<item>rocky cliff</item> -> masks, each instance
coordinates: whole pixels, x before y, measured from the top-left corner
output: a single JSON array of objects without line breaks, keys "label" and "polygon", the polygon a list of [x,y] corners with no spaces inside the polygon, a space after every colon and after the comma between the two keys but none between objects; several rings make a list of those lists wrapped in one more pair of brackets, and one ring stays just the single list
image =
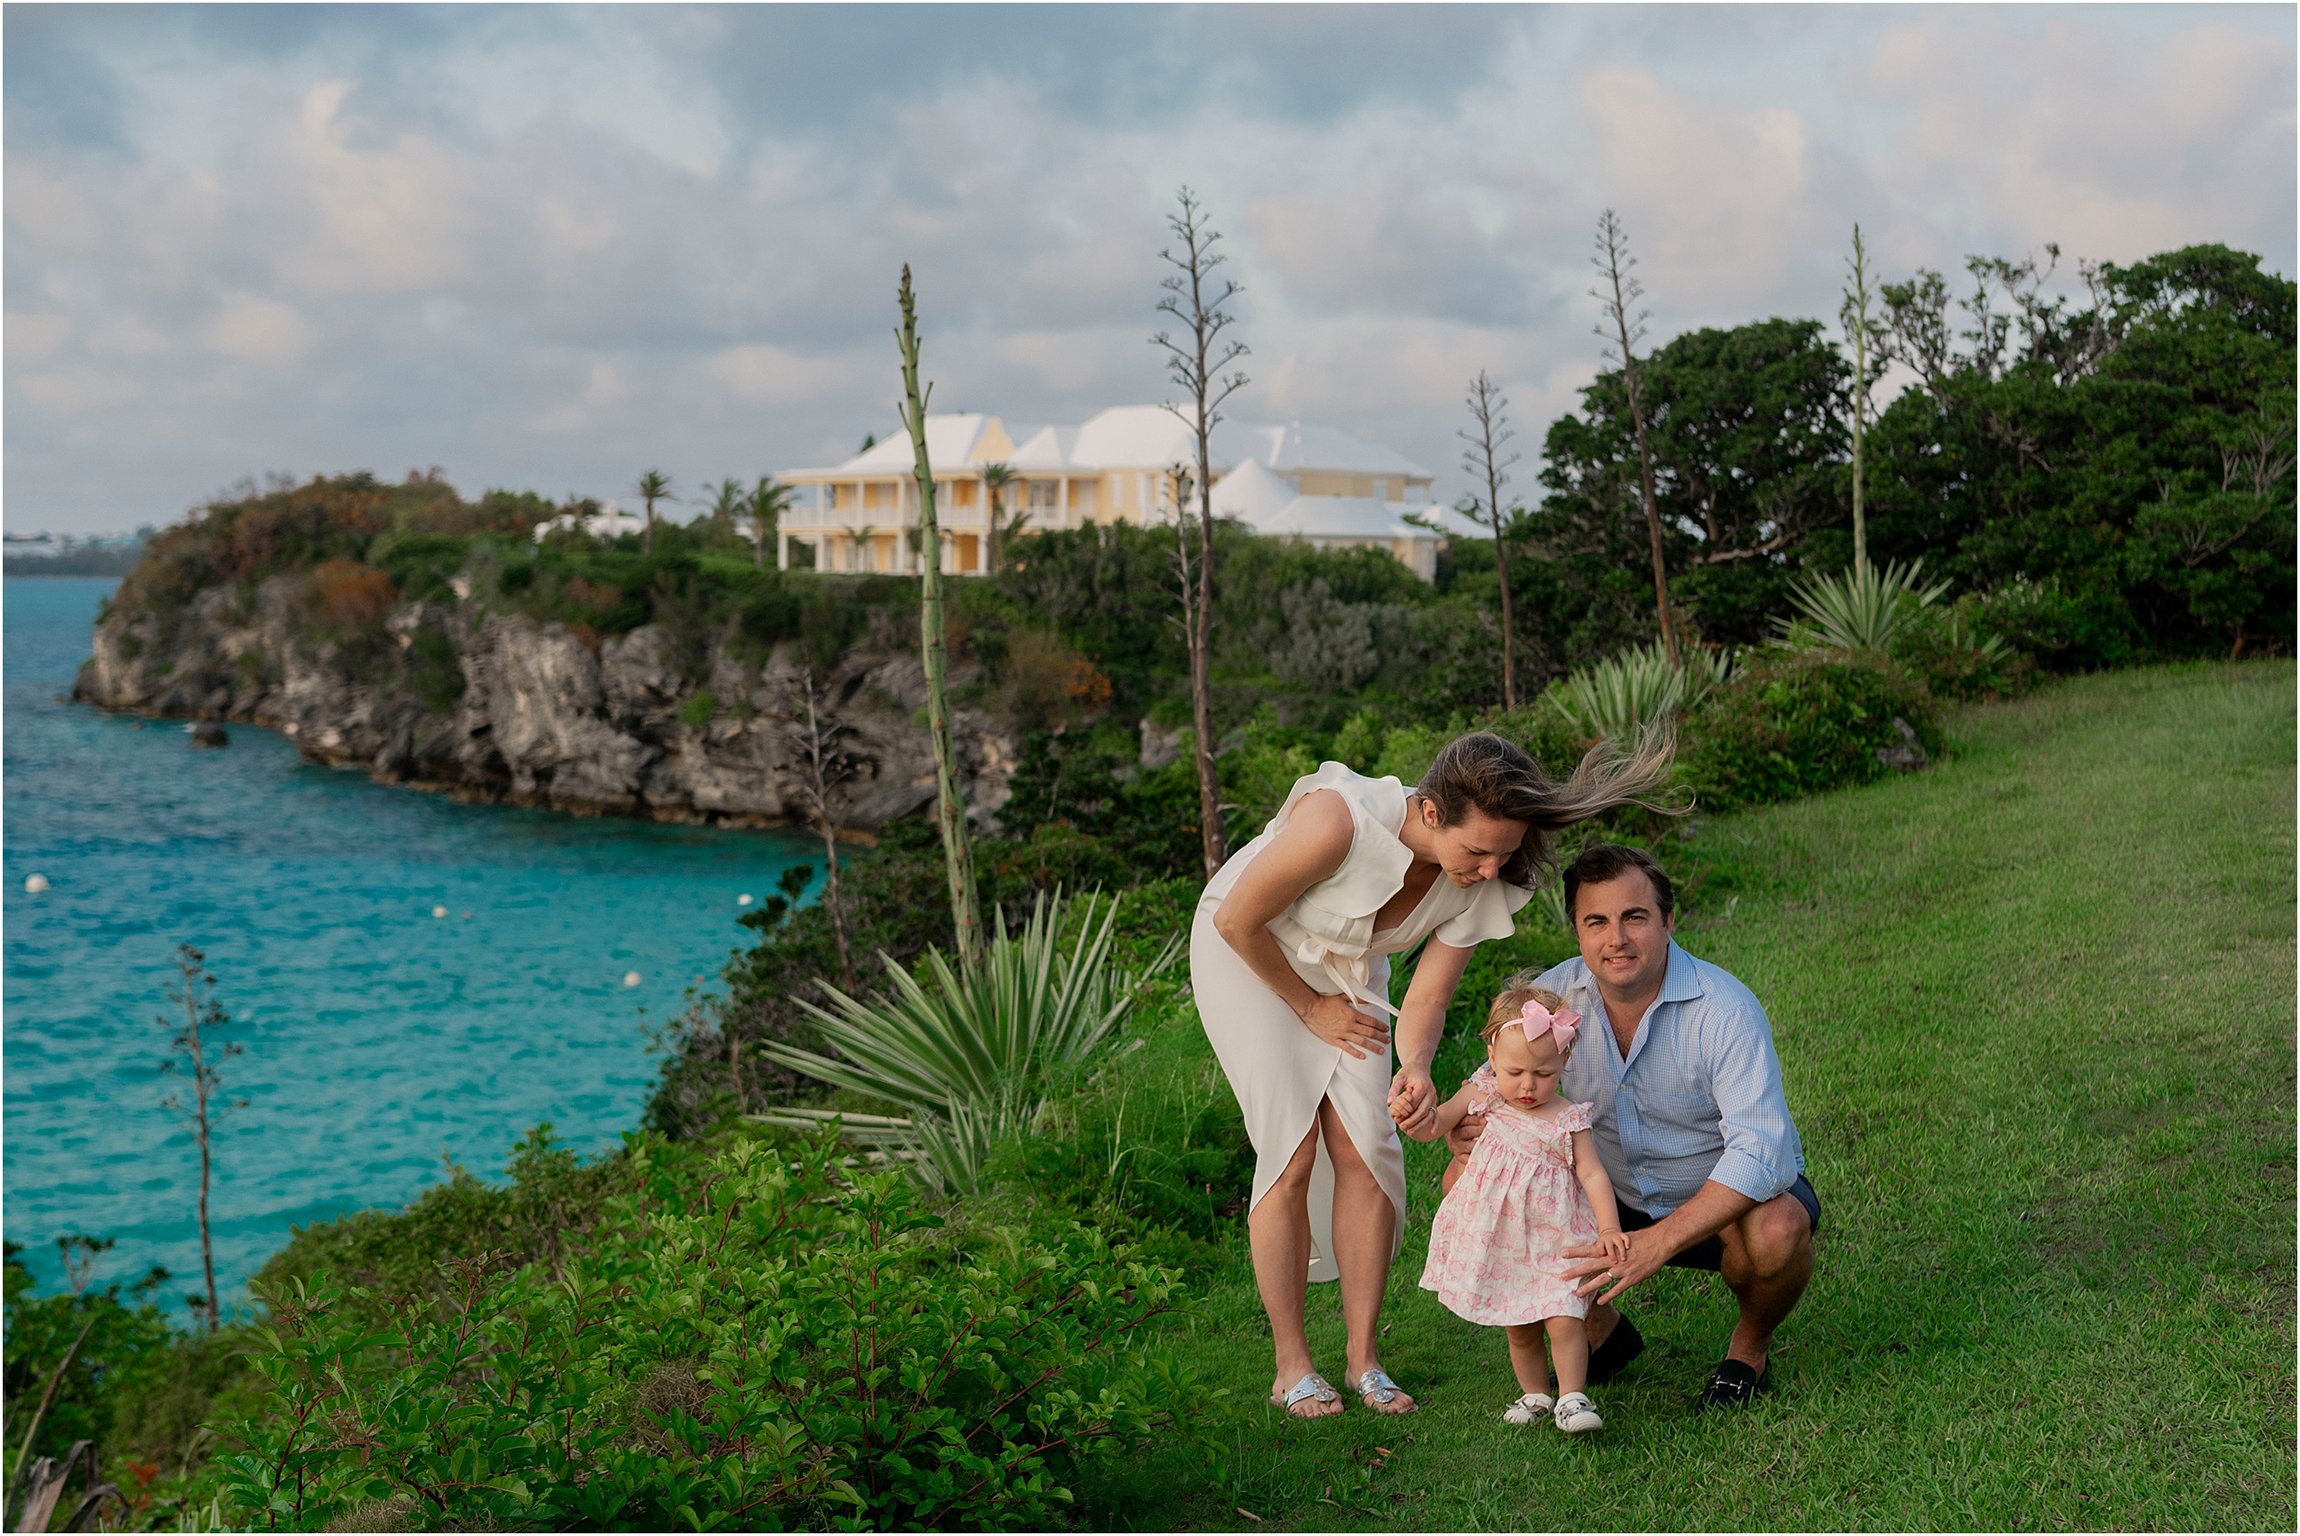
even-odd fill
[{"label": "rocky cliff", "polygon": [[[701,664],[676,665],[673,642],[657,624],[601,639],[567,626],[486,610],[474,601],[400,604],[375,629],[346,638],[316,631],[299,605],[297,579],[277,576],[246,597],[231,590],[202,591],[185,610],[166,616],[105,614],[72,695],[97,706],[164,716],[245,721],[281,729],[313,761],[366,768],[375,778],[491,801],[674,821],[772,827],[799,821],[803,676],[787,642],[762,661],[740,660],[718,642],[703,646]],[[861,644],[816,673],[817,700],[856,773],[830,794],[833,817],[847,831],[865,831],[924,807],[935,795],[922,668],[915,656]],[[1017,746],[1011,733],[975,711],[954,712],[954,737],[967,799],[977,819],[992,818],[1005,800]]]}]

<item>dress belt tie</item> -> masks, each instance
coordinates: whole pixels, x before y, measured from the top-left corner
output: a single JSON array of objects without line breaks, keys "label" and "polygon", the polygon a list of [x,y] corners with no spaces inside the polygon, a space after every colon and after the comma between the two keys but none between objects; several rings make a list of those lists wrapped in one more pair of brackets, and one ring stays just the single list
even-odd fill
[{"label": "dress belt tie", "polygon": [[1401,1017],[1398,1009],[1371,991],[1369,956],[1363,952],[1352,954],[1332,950],[1314,937],[1305,938],[1297,944],[1295,953],[1300,960],[1319,969],[1354,1002],[1392,1018]]}]

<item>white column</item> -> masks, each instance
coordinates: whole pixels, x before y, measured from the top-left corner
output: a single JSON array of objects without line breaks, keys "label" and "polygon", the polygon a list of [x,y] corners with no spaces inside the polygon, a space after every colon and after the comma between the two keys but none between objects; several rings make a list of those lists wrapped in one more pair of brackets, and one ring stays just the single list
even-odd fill
[{"label": "white column", "polygon": [[789,534],[778,528],[777,539],[778,562],[777,567],[778,571],[787,571],[789,567]]}]

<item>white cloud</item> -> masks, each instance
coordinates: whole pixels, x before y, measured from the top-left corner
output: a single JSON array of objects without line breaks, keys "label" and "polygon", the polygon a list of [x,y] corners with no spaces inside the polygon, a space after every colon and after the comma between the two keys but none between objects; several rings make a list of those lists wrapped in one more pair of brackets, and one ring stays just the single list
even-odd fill
[{"label": "white cloud", "polygon": [[[1527,453],[1600,364],[1587,256],[1597,210],[1620,208],[1651,294],[1653,338],[1775,314],[1833,316],[1844,236],[1859,218],[1888,276],[2058,239],[2070,255],[2117,257],[2215,238],[2294,265],[2294,32],[2290,14],[2067,6],[2049,10],[1512,12],[1473,56],[1415,46],[1416,14],[1366,7],[1343,32],[1357,75],[1323,77],[1322,30],[1251,14],[1215,71],[1139,55],[1124,69],[1076,42],[1013,56],[973,36],[997,17],[933,12],[943,44],[887,51],[873,13],[651,10],[331,11],[266,47],[186,13],[73,12],[122,109],[102,146],[12,131],[6,152],[8,501],[54,527],[133,525],[248,472],[446,464],[459,483],[612,493],[652,463],[684,483],[834,459],[893,422],[895,273],[914,262],[937,405],[1056,422],[1169,393],[1150,336],[1173,189],[1195,184],[1227,239],[1252,383],[1234,404],[1239,419],[1324,419],[1423,461],[1452,489],[1463,385],[1481,366],[1508,382]],[[1228,24],[1216,13],[1076,11],[1032,23],[1173,43]],[[905,74],[902,91],[821,81],[843,29],[860,29],[844,57]],[[1383,31],[1422,72],[1402,89]],[[778,83],[769,97],[735,59],[759,60]],[[1140,80],[1202,84],[1146,97]]]},{"label": "white cloud", "polygon": [[69,316],[51,313],[12,313],[4,318],[4,344],[10,361],[17,364],[39,364],[55,356],[72,335],[73,323]]},{"label": "white cloud", "polygon": [[1659,295],[1699,294],[1714,303],[1760,303],[1773,298],[1816,246],[1832,238],[1817,200],[1814,136],[1801,114],[1785,108],[1720,109],[1703,105],[1666,87],[1650,69],[1610,62],[1588,73],[1579,95],[1596,128],[1607,192],[1626,222],[1645,280]]},{"label": "white cloud", "polygon": [[2176,246],[2213,240],[2259,251],[2288,269],[2295,221],[2293,52],[2290,44],[2208,19],[2152,48],[2121,47],[2113,32],[2063,12],[2036,31],[2019,30],[1986,11],[1933,13],[1879,43],[1870,68],[1886,102],[1904,117],[1894,178],[1906,193],[1953,211],[1941,222],[1971,240],[1989,239],[2004,254],[2058,242],[2069,255],[2126,261]]},{"label": "white cloud", "polygon": [[206,328],[202,337],[212,349],[234,358],[283,366],[296,362],[309,351],[314,338],[311,328],[293,307],[274,300],[243,295],[233,298]]}]

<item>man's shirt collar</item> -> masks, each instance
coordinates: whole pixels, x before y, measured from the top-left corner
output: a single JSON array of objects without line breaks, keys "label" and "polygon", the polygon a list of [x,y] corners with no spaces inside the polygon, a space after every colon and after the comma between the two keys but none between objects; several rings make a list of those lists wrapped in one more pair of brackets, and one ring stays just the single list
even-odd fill
[{"label": "man's shirt collar", "polygon": [[1691,1001],[1705,994],[1694,959],[1671,939],[1663,985],[1655,1004]]}]

